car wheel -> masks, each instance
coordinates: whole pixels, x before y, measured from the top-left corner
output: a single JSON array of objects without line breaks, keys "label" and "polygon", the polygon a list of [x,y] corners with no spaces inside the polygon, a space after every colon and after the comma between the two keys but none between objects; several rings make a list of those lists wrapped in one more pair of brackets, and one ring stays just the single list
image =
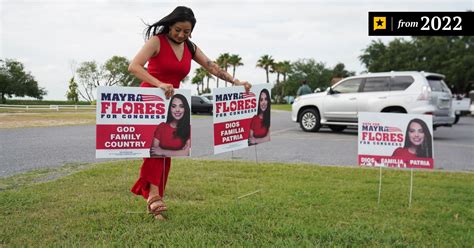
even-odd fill
[{"label": "car wheel", "polygon": [[320,128],[321,126],[319,113],[314,109],[306,109],[301,113],[300,122],[300,126],[304,131],[309,132],[317,132]]},{"label": "car wheel", "polygon": [[345,129],[346,129],[347,126],[343,125],[329,125],[329,128],[334,132],[341,132]]},{"label": "car wheel", "polygon": [[453,124],[457,124],[461,116],[459,115],[455,115],[455,120]]}]

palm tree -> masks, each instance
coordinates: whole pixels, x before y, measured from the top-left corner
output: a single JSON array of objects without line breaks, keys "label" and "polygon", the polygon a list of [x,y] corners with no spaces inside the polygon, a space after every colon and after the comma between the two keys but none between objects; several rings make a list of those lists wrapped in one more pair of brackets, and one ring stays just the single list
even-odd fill
[{"label": "palm tree", "polygon": [[285,83],[286,79],[287,74],[291,73],[292,69],[290,61],[284,60],[286,61],[281,62],[282,64],[281,72],[283,76],[283,80]]},{"label": "palm tree", "polygon": [[[204,84],[203,79],[204,81],[205,74],[207,71],[202,67],[195,69],[195,74],[193,78],[192,79],[192,84],[196,84],[197,86],[198,95],[199,94],[201,94],[204,90]],[[199,85],[201,85],[201,93],[200,93],[199,89]]]},{"label": "palm tree", "polygon": [[211,73],[203,68],[203,72],[202,72],[205,78],[207,78],[207,82],[206,89],[209,93],[210,91],[209,85],[209,81],[210,79],[214,79],[214,78]]},{"label": "palm tree", "polygon": [[269,83],[269,71],[271,67],[274,62],[273,58],[269,55],[264,55],[257,61],[257,65],[255,66],[263,68],[266,72],[267,83]]},{"label": "palm tree", "polygon": [[201,79],[196,75],[191,79],[191,83],[194,84],[198,85],[197,86],[197,88],[196,88],[199,95],[200,93],[199,85],[201,84]]},{"label": "palm tree", "polygon": [[[226,71],[227,71],[229,64],[230,54],[228,53],[223,53],[217,58],[216,63],[217,64]],[[225,81],[225,85],[227,88],[227,81]],[[218,86],[218,80],[217,82],[217,88]]]},{"label": "palm tree", "polygon": [[280,83],[279,78],[282,73],[283,69],[283,65],[282,62],[276,62],[271,65],[271,67],[270,72],[273,73],[277,73],[277,78],[276,82],[277,84]]},{"label": "palm tree", "polygon": [[235,75],[236,67],[244,65],[242,62],[242,58],[238,55],[236,54],[232,54],[229,59],[228,63],[233,66],[233,73],[232,75],[235,79]]}]

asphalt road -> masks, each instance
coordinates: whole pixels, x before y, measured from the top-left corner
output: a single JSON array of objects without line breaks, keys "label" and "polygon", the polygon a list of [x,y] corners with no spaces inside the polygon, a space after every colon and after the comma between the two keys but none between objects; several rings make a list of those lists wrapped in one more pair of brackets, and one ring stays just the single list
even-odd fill
[{"label": "asphalt road", "polygon": [[[283,111],[273,111],[272,116],[272,141],[268,143],[233,152],[233,158],[231,152],[213,156],[212,116],[201,116],[192,119],[192,158],[221,159],[226,160],[231,159],[256,161],[270,161],[332,165],[357,166],[357,130],[346,130],[342,133],[332,133],[329,129],[323,128],[317,133],[308,133],[301,130],[298,125],[290,120],[290,113]],[[95,159],[95,126],[75,126],[36,128],[0,129],[0,177],[3,177],[35,169],[55,167],[73,163],[87,163],[104,161],[104,159]],[[450,128],[440,127],[434,133],[434,149],[435,169],[440,170],[474,171],[474,117],[462,117],[458,124]]]}]

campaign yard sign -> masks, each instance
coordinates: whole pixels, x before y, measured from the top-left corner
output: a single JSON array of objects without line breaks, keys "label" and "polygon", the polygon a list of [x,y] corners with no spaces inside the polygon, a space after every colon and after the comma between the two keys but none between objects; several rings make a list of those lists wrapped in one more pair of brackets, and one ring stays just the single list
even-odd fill
[{"label": "campaign yard sign", "polygon": [[[181,150],[180,144],[169,147],[164,147],[165,144],[172,142],[180,143],[180,140],[173,136],[173,127],[178,121],[187,120],[189,124],[185,127],[190,129],[190,104],[190,90],[175,90],[175,95],[167,100],[162,89],[154,88],[122,87],[111,87],[99,86],[97,90],[96,135],[96,158],[133,158],[160,157],[158,150],[167,156],[186,156]],[[180,103],[179,108],[173,108],[177,105],[170,102]],[[166,135],[160,134],[167,131],[172,134]],[[188,147],[184,147],[187,152],[190,148],[190,141]],[[175,124],[167,124],[175,120]],[[176,98],[183,99],[179,101],[174,99]]]},{"label": "campaign yard sign", "polygon": [[253,85],[249,93],[246,92],[243,86],[238,86],[213,89],[213,97],[214,101],[213,105],[214,139],[214,154],[216,154],[241,149],[250,146],[270,141],[270,117],[271,105],[270,86],[263,84],[258,85]]},{"label": "campaign yard sign", "polygon": [[428,115],[401,114],[391,113],[359,113],[358,120],[358,162],[360,166],[368,166],[406,168],[434,169],[433,148],[433,139],[432,116]]}]

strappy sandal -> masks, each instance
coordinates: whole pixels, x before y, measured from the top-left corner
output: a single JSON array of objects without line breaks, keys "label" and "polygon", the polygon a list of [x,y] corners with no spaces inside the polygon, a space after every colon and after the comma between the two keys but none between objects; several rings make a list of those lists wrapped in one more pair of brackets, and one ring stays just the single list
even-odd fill
[{"label": "strappy sandal", "polygon": [[[167,208],[161,197],[158,195],[156,195],[147,200],[147,208],[149,213],[154,215],[155,219],[161,220],[165,220],[165,218],[160,214],[163,212],[167,210]],[[157,206],[153,209],[150,207],[155,203],[157,203]]]}]

